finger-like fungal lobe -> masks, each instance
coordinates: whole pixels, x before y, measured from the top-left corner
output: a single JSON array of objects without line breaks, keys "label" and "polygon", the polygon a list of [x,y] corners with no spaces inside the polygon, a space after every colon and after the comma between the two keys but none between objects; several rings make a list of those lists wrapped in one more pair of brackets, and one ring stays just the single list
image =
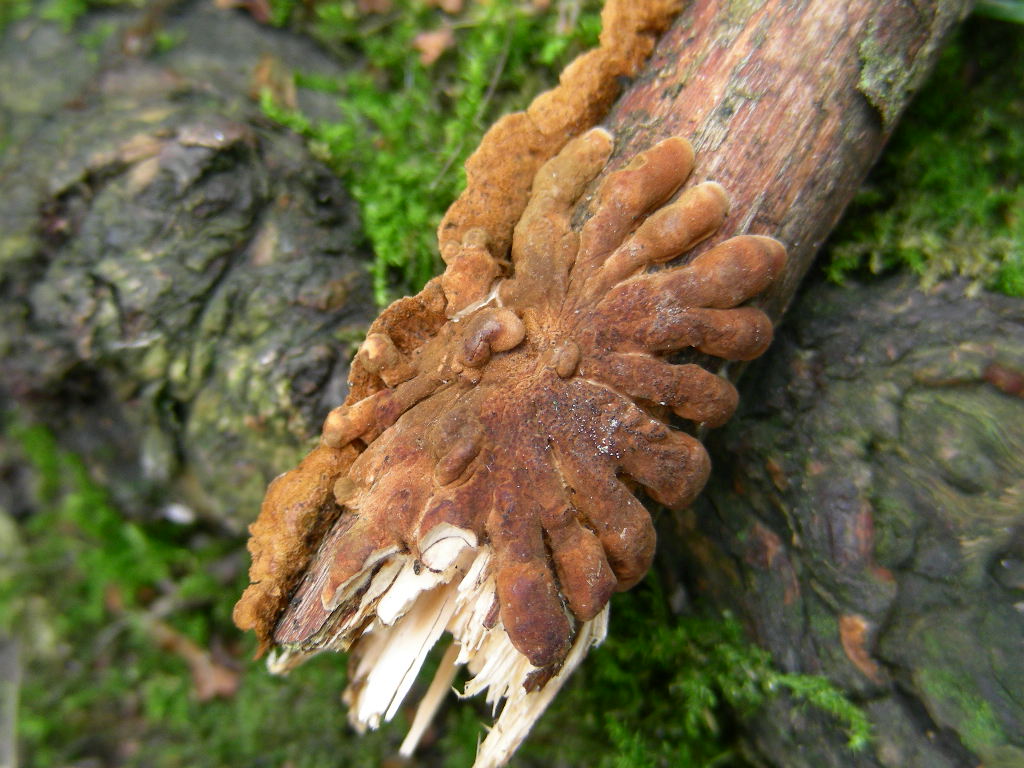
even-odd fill
[{"label": "finger-like fungal lobe", "polygon": [[538,171],[504,266],[480,232],[467,232],[465,249],[478,268],[447,276],[426,291],[441,311],[424,332],[372,331],[356,360],[374,386],[327,417],[319,451],[328,456],[355,449],[359,455],[335,476],[325,460],[312,466],[305,507],[335,506],[337,521],[319,544],[288,608],[269,632],[280,668],[321,647],[349,649],[356,655],[350,700],[354,723],[371,726],[394,713],[423,656],[446,629],[455,639],[447,666],[465,662],[492,699],[508,698],[504,711],[542,707],[544,694],[602,634],[610,595],[635,585],[648,570],[655,550],[655,531],[642,496],[674,508],[690,503],[709,475],[709,459],[701,443],[681,426],[724,424],[737,405],[734,386],[694,362],[674,362],[674,354],[687,349],[727,360],[749,360],[763,353],[772,338],[771,322],[759,308],[742,305],[767,287],[784,267],[785,248],[766,236],[735,236],[686,261],[687,252],[716,232],[728,212],[727,194],[714,182],[696,184],[677,194],[693,167],[693,148],[681,137],[664,140],[587,192],[612,153],[613,137],[598,127],[576,138]]}]

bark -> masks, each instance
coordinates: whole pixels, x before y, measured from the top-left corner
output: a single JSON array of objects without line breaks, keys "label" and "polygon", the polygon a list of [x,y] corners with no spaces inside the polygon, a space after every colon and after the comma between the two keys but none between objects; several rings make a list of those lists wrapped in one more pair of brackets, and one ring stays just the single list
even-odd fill
[{"label": "bark", "polygon": [[[267,123],[248,94],[251,74],[266,55],[289,66],[337,77],[340,69],[307,44],[202,2],[167,22],[168,32],[188,42],[151,61],[126,58],[116,37],[95,57],[55,25],[28,21],[11,27],[0,50],[0,112],[9,145],[0,157],[0,353],[4,360],[0,409],[50,423],[63,443],[84,458],[125,509],[167,509],[180,516],[188,509],[241,530],[257,508],[269,479],[296,460],[330,408],[344,396],[349,344],[360,338],[374,311],[354,206],[336,175],[311,157],[301,138]],[[326,107],[321,102],[299,105],[315,115]]]},{"label": "bark", "polygon": [[836,0],[736,2],[712,0],[690,3],[661,40],[641,76],[620,99],[606,123],[617,136],[620,162],[669,135],[688,137],[697,151],[697,163],[690,184],[712,179],[722,184],[730,195],[733,214],[709,245],[739,233],[766,234],[782,240],[789,250],[790,263],[785,277],[761,303],[775,317],[780,317],[820,247],[875,160],[914,89],[924,80],[948,31],[970,8],[969,0],[840,2]]},{"label": "bark", "polygon": [[846,288],[813,283],[794,307],[770,357],[751,366],[742,389],[742,413],[711,442],[716,471],[702,498],[678,523],[679,561],[688,581],[719,606],[733,609],[785,670],[825,674],[862,705],[874,725],[871,748],[856,755],[843,748],[847,735],[828,716],[780,698],[755,720],[746,735],[755,764],[787,767],[860,766],[939,768],[1024,765],[1024,668],[1019,664],[1024,618],[1020,610],[1024,579],[1024,303],[990,293],[967,299],[963,283],[946,284],[928,295],[917,291],[912,277]]}]

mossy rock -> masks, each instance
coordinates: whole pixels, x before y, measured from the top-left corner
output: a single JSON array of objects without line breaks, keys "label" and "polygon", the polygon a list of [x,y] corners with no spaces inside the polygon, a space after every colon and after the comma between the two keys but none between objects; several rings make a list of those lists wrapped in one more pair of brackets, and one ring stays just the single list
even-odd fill
[{"label": "mossy rock", "polygon": [[[70,83],[56,96],[49,85],[33,100],[6,98],[1,106],[19,127],[0,159],[0,176],[13,192],[0,215],[1,353],[5,359],[4,396],[53,426],[64,443],[83,455],[128,509],[176,502],[240,528],[253,517],[268,480],[295,461],[318,432],[323,415],[343,398],[350,348],[374,313],[356,209],[335,174],[312,158],[301,139],[268,123],[240,86],[257,65],[263,48],[302,58],[297,42],[235,14],[217,13],[206,4],[192,7],[174,24],[193,31],[173,52],[151,61],[124,60],[116,47],[93,56],[72,36],[55,35],[52,25],[33,20],[17,23],[6,32],[20,41],[0,53],[0,72],[18,72],[20,89],[31,91],[33,81]],[[310,43],[306,64],[329,65]],[[26,71],[19,59],[46,62]]]}]

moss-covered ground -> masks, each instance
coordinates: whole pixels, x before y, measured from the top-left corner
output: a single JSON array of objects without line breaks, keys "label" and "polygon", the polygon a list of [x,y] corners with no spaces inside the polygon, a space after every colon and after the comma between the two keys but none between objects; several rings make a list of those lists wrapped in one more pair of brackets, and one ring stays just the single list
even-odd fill
[{"label": "moss-covered ground", "polygon": [[[101,486],[43,430],[6,418],[0,458],[7,493],[0,497],[0,638],[19,638],[24,669],[16,727],[23,766],[353,766],[391,764],[403,729],[401,721],[358,740],[349,732],[338,697],[346,675],[340,658],[320,657],[285,679],[272,678],[250,660],[254,644],[231,627],[229,615],[247,567],[241,540],[205,523],[172,514],[145,523],[114,506]],[[364,229],[377,254],[375,273],[379,301],[418,286],[437,270],[432,230],[461,185],[461,163],[492,119],[552,82],[562,63],[596,36],[596,3],[553,3],[546,13],[509,0],[466,4],[465,12],[452,18],[423,2],[400,2],[392,15],[359,15],[355,1],[271,0],[271,22],[306,33],[362,62],[343,82],[321,83],[291,72],[296,87],[336,91],[345,120],[321,123],[294,110],[284,89],[267,87],[260,98],[267,113],[306,135],[317,152],[341,174],[362,206]],[[980,286],[1024,296],[1024,33],[1006,22],[974,20],[953,42],[830,246],[825,267],[835,279],[862,270],[914,269],[928,283],[960,272]],[[517,760],[520,765],[654,766],[740,766],[729,739],[736,721],[770,696],[788,695],[831,712],[849,731],[851,749],[869,739],[863,715],[821,678],[781,675],[728,616],[674,615],[653,576],[635,591],[615,598],[611,638],[591,658],[546,716]],[[468,766],[488,713],[471,703],[445,711],[421,758],[423,765]],[[78,15],[97,3],[88,0],[0,3],[0,23],[38,11],[72,29]],[[446,22],[453,27],[452,45],[431,66],[421,63],[414,39]],[[558,14],[568,8],[580,11],[573,24],[564,25]]]}]

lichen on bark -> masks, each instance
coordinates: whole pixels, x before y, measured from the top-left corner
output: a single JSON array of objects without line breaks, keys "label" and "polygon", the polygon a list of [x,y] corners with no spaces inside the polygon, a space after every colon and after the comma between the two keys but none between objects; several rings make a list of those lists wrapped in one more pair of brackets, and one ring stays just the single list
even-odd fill
[{"label": "lichen on bark", "polygon": [[[869,22],[867,33],[861,41],[859,47],[861,66],[858,88],[878,112],[886,132],[891,131],[910,94],[917,92],[929,69],[918,66],[916,62],[931,60],[945,38],[947,31],[955,22],[962,21],[970,11],[970,5],[923,4],[901,0],[890,7],[876,10]],[[902,38],[913,36],[910,45]]]}]

